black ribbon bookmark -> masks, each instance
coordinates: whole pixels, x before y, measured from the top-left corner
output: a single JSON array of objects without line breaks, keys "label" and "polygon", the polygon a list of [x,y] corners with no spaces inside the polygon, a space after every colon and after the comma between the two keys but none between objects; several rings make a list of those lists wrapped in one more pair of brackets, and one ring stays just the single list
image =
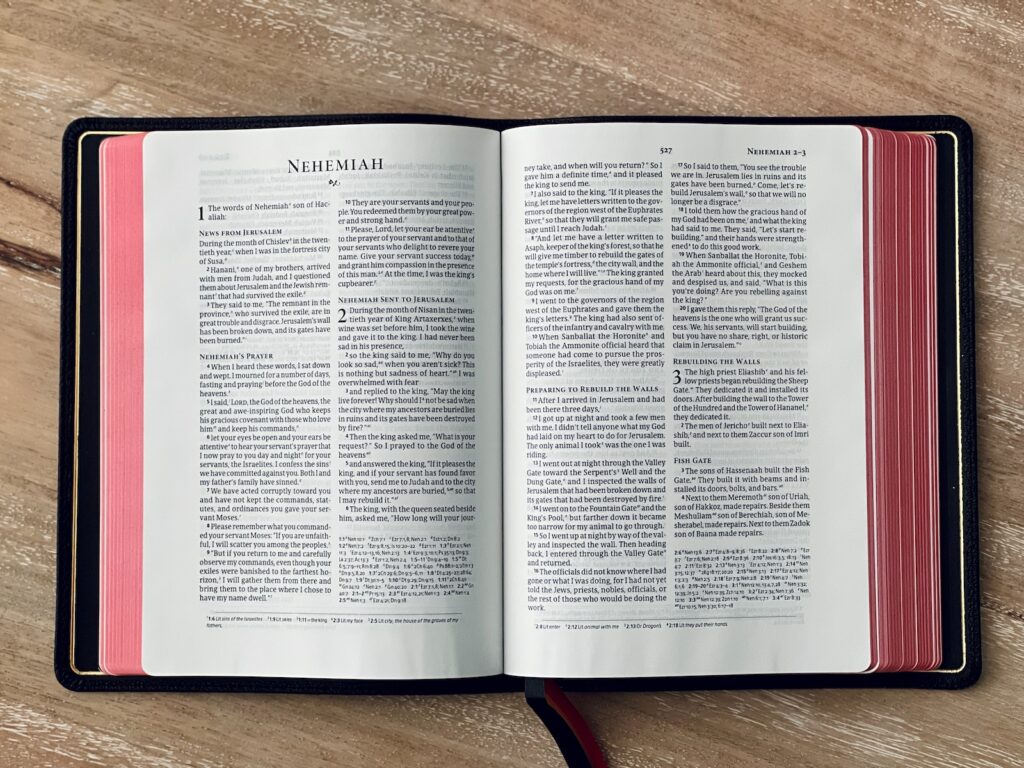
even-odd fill
[{"label": "black ribbon bookmark", "polygon": [[525,697],[528,704],[551,733],[569,768],[607,768],[607,763],[598,743],[585,720],[569,700],[556,682],[550,679],[527,678],[525,682]]}]

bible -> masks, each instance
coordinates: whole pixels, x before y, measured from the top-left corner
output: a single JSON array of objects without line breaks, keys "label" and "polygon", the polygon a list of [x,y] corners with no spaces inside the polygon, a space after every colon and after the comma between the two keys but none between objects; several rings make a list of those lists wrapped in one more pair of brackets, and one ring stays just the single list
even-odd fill
[{"label": "bible", "polygon": [[73,123],[65,138],[62,412],[56,667],[59,680],[75,689],[399,691],[509,690],[522,677],[560,678],[577,688],[667,688],[794,685],[963,687],[979,674],[970,231],[970,130],[959,118],[588,118],[530,122],[374,115],[324,118],[88,119]]}]

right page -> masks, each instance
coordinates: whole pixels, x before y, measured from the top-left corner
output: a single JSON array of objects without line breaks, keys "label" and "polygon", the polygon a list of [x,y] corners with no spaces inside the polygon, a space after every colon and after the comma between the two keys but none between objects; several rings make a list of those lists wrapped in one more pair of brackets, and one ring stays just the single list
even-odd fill
[{"label": "right page", "polygon": [[656,123],[584,123],[524,127],[504,132],[502,140],[503,215],[505,672],[528,677],[609,677],[866,671],[871,665],[866,438],[863,165],[863,135],[853,126],[783,126]]}]

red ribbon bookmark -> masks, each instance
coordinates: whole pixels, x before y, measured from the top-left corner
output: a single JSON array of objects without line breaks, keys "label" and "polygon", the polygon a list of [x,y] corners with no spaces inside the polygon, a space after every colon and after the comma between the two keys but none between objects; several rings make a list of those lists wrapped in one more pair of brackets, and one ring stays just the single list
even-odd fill
[{"label": "red ribbon bookmark", "polygon": [[553,679],[527,678],[525,684],[525,696],[527,702],[551,733],[569,768],[607,768],[608,764],[586,721]]}]

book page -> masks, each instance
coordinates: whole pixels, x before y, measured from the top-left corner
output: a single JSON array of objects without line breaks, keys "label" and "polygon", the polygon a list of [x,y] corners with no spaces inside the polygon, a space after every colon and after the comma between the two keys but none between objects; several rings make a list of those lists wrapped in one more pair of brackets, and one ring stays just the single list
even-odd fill
[{"label": "book page", "polygon": [[143,667],[155,675],[239,675],[385,679],[466,677],[499,673],[502,667],[500,535],[500,323],[499,142],[495,131],[459,126],[393,124],[150,134],[144,140],[145,272],[144,551]]},{"label": "book page", "polygon": [[518,128],[502,134],[503,202],[505,457],[505,672],[526,676],[609,677],[865,671],[870,663],[866,477],[861,135],[854,127],[591,123]]}]

